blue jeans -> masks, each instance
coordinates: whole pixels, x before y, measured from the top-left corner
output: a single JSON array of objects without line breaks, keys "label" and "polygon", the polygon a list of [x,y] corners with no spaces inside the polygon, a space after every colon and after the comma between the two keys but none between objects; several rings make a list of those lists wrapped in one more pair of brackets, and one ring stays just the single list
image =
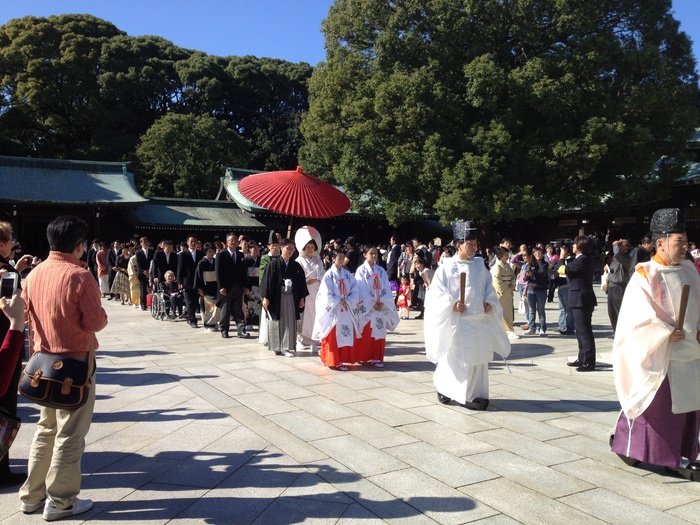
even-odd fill
[{"label": "blue jeans", "polygon": [[529,308],[527,315],[529,330],[534,332],[535,328],[535,314],[539,315],[540,325],[540,329],[542,332],[546,332],[546,319],[545,308],[547,297],[547,290],[533,291],[528,290],[527,297]]},{"label": "blue jeans", "polygon": [[568,296],[569,286],[568,285],[557,288],[559,308],[559,314],[558,329],[561,331],[574,332],[574,319],[572,310],[568,305]]}]

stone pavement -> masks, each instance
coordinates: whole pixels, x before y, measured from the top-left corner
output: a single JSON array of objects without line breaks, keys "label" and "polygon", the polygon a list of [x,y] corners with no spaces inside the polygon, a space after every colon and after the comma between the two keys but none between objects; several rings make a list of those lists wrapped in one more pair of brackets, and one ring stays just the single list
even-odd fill
[{"label": "stone pavement", "polygon": [[[547,305],[550,336],[530,336],[514,342],[508,370],[501,361],[491,363],[491,403],[487,413],[438,404],[432,382],[433,365],[424,359],[422,322],[405,320],[388,341],[386,366],[382,371],[354,365],[348,373],[329,370],[307,351],[292,359],[275,356],[255,340],[223,339],[217,334],[189,328],[185,322],[157,321],[145,313],[104,300],[111,323],[100,335],[98,399],[83,461],[83,496],[96,501],[93,510],[70,520],[136,523],[239,523],[274,524],[309,523],[512,524],[611,523],[700,524],[700,484],[668,476],[658,470],[627,467],[608,448],[608,435],[619,411],[610,368],[582,375],[565,364],[577,354],[576,339],[556,333],[557,302]],[[12,468],[24,470],[38,409],[22,402],[23,427],[12,450]],[[44,523],[40,514],[21,514],[15,489],[0,490],[0,524]],[[609,361],[611,340],[603,294],[593,318],[600,361]]]}]

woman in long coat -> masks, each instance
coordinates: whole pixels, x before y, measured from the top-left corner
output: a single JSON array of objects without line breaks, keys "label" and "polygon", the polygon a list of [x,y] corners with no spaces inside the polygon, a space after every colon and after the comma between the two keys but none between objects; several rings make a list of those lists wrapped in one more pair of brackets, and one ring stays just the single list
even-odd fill
[{"label": "woman in long coat", "polygon": [[510,339],[520,339],[519,335],[515,334],[513,325],[514,321],[514,312],[513,293],[516,287],[516,277],[513,269],[508,262],[509,252],[503,248],[499,247],[496,250],[496,263],[492,266],[490,271],[492,275],[493,285],[503,309],[503,324]]}]

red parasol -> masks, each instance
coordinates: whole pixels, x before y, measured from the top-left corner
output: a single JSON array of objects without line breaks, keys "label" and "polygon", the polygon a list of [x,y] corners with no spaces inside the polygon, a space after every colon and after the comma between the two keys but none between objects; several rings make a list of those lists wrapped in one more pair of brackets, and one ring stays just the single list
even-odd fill
[{"label": "red parasol", "polygon": [[302,167],[297,167],[296,171],[281,171],[260,173],[247,176],[239,182],[238,189],[245,198],[257,205],[278,213],[294,217],[315,218],[328,218],[341,215],[347,211],[351,205],[350,201],[344,193],[330,184],[302,171]]}]

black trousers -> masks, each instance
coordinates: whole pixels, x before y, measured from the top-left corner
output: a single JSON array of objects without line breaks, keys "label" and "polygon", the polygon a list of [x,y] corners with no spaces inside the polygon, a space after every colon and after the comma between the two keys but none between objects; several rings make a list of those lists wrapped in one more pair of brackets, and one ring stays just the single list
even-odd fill
[{"label": "black trousers", "polygon": [[137,276],[140,284],[140,305],[142,310],[146,310],[147,308],[148,281],[148,278],[142,274]]},{"label": "black trousers", "polygon": [[592,318],[593,308],[572,308],[574,323],[579,350],[578,358],[581,364],[590,364],[594,366],[596,361],[596,350],[592,327]]},{"label": "black trousers", "polygon": [[196,311],[198,303],[199,298],[199,294],[197,289],[183,289],[184,294],[185,298],[187,320],[189,324],[197,324]]},{"label": "black trousers", "polygon": [[612,285],[608,285],[607,302],[608,313],[613,332],[615,332],[623,298],[626,286]]},{"label": "black trousers", "polygon": [[235,284],[227,290],[227,294],[221,302],[220,320],[219,322],[220,330],[228,332],[230,327],[230,320],[232,313],[237,327],[237,334],[245,333],[245,321],[242,306],[243,289],[237,284]]},{"label": "black trousers", "polygon": [[[25,353],[23,349],[18,358],[12,378],[7,391],[4,396],[0,397],[0,407],[4,408],[9,414],[16,417],[17,415],[18,394],[17,390],[22,369],[22,355]],[[9,452],[0,461],[0,479],[10,474],[10,463]]]}]

